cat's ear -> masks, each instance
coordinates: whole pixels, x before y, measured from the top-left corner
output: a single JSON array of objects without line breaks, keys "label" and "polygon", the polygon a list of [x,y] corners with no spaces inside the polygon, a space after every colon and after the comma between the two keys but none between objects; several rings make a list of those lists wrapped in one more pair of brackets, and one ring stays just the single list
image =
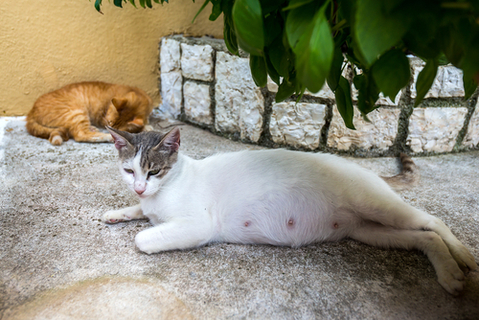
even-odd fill
[{"label": "cat's ear", "polygon": [[120,131],[108,126],[106,126],[106,128],[110,133],[113,137],[116,149],[119,151],[132,145],[130,143],[128,140],[130,134],[127,132]]},{"label": "cat's ear", "polygon": [[120,98],[115,98],[117,97],[113,98],[112,99],[111,101],[117,110],[119,110],[124,106],[127,101],[126,99]]},{"label": "cat's ear", "polygon": [[156,149],[166,149],[173,153],[178,151],[180,144],[180,131],[178,127],[175,127],[169,132],[165,135],[161,141],[155,148]]},{"label": "cat's ear", "polygon": [[130,92],[120,98],[116,97],[112,98],[111,103],[115,106],[117,110],[121,110],[124,106],[128,105],[128,103],[131,103],[137,99],[137,96],[135,92]]}]

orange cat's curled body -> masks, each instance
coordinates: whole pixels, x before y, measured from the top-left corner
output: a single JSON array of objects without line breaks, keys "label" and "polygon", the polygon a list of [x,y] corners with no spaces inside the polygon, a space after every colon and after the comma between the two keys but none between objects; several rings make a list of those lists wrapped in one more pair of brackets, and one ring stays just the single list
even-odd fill
[{"label": "orange cat's curled body", "polygon": [[54,145],[59,145],[71,138],[78,142],[112,142],[111,134],[99,132],[95,127],[103,128],[107,125],[125,131],[135,133],[143,131],[148,122],[148,117],[153,108],[151,98],[142,90],[131,86],[112,84],[101,82],[82,82],[68,85],[57,90],[50,92],[39,97],[28,114],[26,128],[31,135],[47,139]]}]

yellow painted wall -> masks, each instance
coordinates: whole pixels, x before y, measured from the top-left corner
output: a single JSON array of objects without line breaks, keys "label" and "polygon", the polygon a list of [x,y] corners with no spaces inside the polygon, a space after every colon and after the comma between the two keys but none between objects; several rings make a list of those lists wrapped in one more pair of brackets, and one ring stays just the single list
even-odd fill
[{"label": "yellow painted wall", "polygon": [[170,0],[169,4],[159,5],[154,3],[154,9],[135,8],[127,3],[122,10],[106,0],[103,0],[103,16],[94,9],[94,1],[82,0],[1,0],[0,11],[0,116],[25,115],[39,96],[72,82],[95,80],[132,85],[146,90],[157,104],[160,100],[157,80],[158,72],[158,44],[161,37],[175,33],[196,36],[209,35],[222,38],[222,17],[213,22],[208,21],[208,16],[211,11],[210,4],[192,25],[192,19],[202,4],[203,0]]}]

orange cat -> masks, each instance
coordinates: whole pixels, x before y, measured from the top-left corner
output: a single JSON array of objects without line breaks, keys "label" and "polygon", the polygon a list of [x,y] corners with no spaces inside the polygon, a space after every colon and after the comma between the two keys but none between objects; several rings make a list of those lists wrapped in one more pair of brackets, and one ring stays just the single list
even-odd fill
[{"label": "orange cat", "polygon": [[117,129],[134,133],[142,131],[148,122],[148,117],[152,110],[152,99],[142,90],[134,87],[98,82],[82,82],[68,85],[52,92],[45,94],[38,98],[28,115],[26,127],[29,134],[42,138],[48,139],[52,145],[60,145],[71,137],[78,142],[112,142],[111,134],[98,132],[92,125],[103,128],[107,125]]}]

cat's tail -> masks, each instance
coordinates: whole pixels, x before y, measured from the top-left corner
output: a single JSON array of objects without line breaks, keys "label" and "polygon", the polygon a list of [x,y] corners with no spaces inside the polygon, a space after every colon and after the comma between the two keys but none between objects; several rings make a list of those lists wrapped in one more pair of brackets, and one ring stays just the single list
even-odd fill
[{"label": "cat's tail", "polygon": [[43,125],[39,123],[31,116],[27,116],[27,121],[26,126],[27,130],[31,135],[49,140],[52,145],[61,145],[63,141],[69,140],[68,129],[60,127],[56,128],[48,127]]},{"label": "cat's tail", "polygon": [[402,167],[402,171],[398,174],[394,176],[390,177],[380,177],[387,182],[390,187],[396,191],[401,191],[413,186],[418,183],[420,176],[418,168],[412,159],[407,155],[401,152],[399,156],[401,163]]}]

